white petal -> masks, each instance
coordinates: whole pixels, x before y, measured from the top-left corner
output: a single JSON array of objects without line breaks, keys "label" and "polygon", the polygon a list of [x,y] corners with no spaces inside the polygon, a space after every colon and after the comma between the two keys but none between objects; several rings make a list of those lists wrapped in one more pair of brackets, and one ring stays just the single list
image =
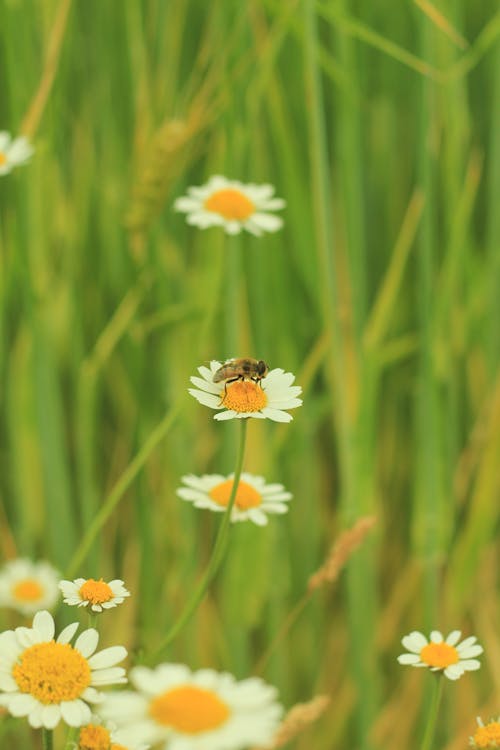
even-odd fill
[{"label": "white petal", "polygon": [[57,639],[57,643],[65,644],[70,642],[79,627],[79,623],[72,623],[63,629]]},{"label": "white petal", "polygon": [[261,213],[254,213],[251,218],[251,221],[258,227],[264,230],[269,232],[273,232],[277,231],[282,228],[284,222],[282,218],[271,214]]},{"label": "white petal", "polygon": [[468,659],[466,660],[462,660],[458,663],[464,671],[475,671],[481,668],[481,664],[478,660],[472,659]]},{"label": "white petal", "polygon": [[48,729],[52,729],[59,723],[61,716],[60,706],[57,704],[53,705],[46,705],[42,710],[41,717],[42,725]]},{"label": "white petal", "polygon": [[459,664],[455,664],[448,667],[444,670],[444,674],[448,679],[452,680],[456,680],[460,678],[463,674],[463,670]]},{"label": "white petal", "polygon": [[420,660],[419,656],[416,654],[403,654],[398,657],[397,660],[400,664],[407,665],[411,665],[416,664],[421,661]]},{"label": "white petal", "polygon": [[457,630],[453,630],[448,636],[445,641],[448,645],[455,646],[459,640],[461,636],[461,631]]},{"label": "white petal", "polygon": [[461,654],[463,649],[467,649],[470,646],[476,643],[477,639],[478,638],[474,636],[470,636],[460,643],[457,647],[457,651]]},{"label": "white petal", "polygon": [[35,707],[39,705],[37,700],[30,694],[19,694],[14,696],[13,696],[9,704],[9,711],[13,716],[20,717],[28,715]]},{"label": "white petal", "polygon": [[402,639],[402,643],[405,648],[409,651],[420,654],[422,648],[426,646],[428,643],[427,639],[423,635],[423,634],[417,631],[413,631]]},{"label": "white petal", "polygon": [[55,631],[55,626],[54,621],[51,615],[48,611],[44,610],[35,614],[33,621],[33,628],[37,630],[41,634],[45,641],[50,641],[53,639]]},{"label": "white petal", "polygon": [[238,416],[236,412],[232,410],[226,410],[228,411],[218,412],[215,416],[214,414],[214,419],[218,421],[224,421],[232,419],[237,417]]},{"label": "white petal", "polygon": [[69,726],[78,727],[89,723],[91,719],[91,712],[89,707],[84,702],[78,699],[72,701],[62,702],[60,705],[61,714],[63,719]]},{"label": "white petal", "polygon": [[430,640],[434,643],[441,643],[443,640],[443,636],[441,632],[436,630],[432,630],[430,636]]},{"label": "white petal", "polygon": [[269,407],[265,407],[262,411],[262,413],[265,417],[277,422],[287,423],[293,420],[292,416],[286,412],[277,409],[273,409]]},{"label": "white petal", "polygon": [[110,667],[115,665],[126,658],[128,651],[122,646],[114,646],[102,650],[92,656],[88,661],[89,666],[93,669],[101,669]]},{"label": "white petal", "polygon": [[457,649],[461,660],[466,659],[477,656],[483,653],[483,649],[480,645],[476,644],[464,649],[463,648]]},{"label": "white petal", "polygon": [[83,657],[88,658],[92,654],[93,654],[97,646],[99,638],[98,632],[94,628],[90,628],[81,633],[81,634],[76,641],[74,647],[81,653]]}]

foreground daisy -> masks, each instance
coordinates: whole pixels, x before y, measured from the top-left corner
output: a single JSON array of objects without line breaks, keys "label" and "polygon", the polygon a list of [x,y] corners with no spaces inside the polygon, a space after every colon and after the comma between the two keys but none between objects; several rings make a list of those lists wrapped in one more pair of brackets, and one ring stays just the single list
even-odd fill
[{"label": "foreground daisy", "polygon": [[93,717],[93,723],[87,725],[81,728],[79,732],[76,750],[148,750],[150,745],[125,742],[126,744],[115,742],[116,737],[111,724],[106,725],[99,723],[98,717]]},{"label": "foreground daisy", "polygon": [[41,609],[51,609],[57,601],[60,594],[58,586],[60,575],[56,569],[46,562],[33,562],[27,559],[21,558],[6,563],[0,571],[0,606],[12,608],[25,615],[32,615]]},{"label": "foreground daisy", "polygon": [[187,223],[203,229],[213,226],[222,226],[229,235],[239,234],[244,229],[256,236],[261,236],[263,232],[275,232],[283,226],[283,219],[266,212],[282,209],[286,204],[283,199],[273,197],[274,187],[270,185],[246,184],[220,176],[212,176],[205,186],[188,188],[188,196],[179,198],[174,202],[174,210],[187,214]]},{"label": "foreground daisy", "polygon": [[[263,477],[243,473],[238,486],[234,505],[231,515],[232,522],[249,520],[260,526],[265,526],[268,522],[267,514],[285,514],[288,510],[288,502],[292,497],[291,493],[285,491],[282,484],[271,484],[267,485]],[[183,499],[193,503],[196,508],[204,508],[219,512],[224,512],[228,504],[233,486],[234,473],[228,476],[216,475],[204,475],[200,477],[193,475],[182,476],[182,482],[187,486],[177,489],[177,495]]]},{"label": "foreground daisy", "polygon": [[79,578],[73,581],[61,580],[59,586],[64,598],[64,603],[73,606],[86,606],[90,605],[91,610],[99,613],[106,609],[112,608],[122,603],[126,597],[130,596],[130,592],[124,587],[124,581],[117,579],[106,583],[102,579],[98,580]]},{"label": "foreground daisy", "polygon": [[214,382],[214,376],[223,365],[217,361],[211,361],[209,368],[202,366],[197,369],[202,377],[193,376],[189,379],[197,387],[188,389],[190,394],[202,404],[220,412],[213,417],[217,420],[226,420],[234,418],[245,418],[250,417],[263,419],[267,418],[279,422],[288,422],[292,420],[292,416],[283,410],[299,407],[303,402],[298,397],[302,391],[301,387],[292,385],[295,379],[293,373],[285,373],[283,369],[278,368],[271,370],[257,383],[250,379],[238,380],[234,382]]},{"label": "foreground daisy", "polygon": [[53,729],[61,719],[70,726],[77,727],[89,723],[92,712],[87,704],[99,702],[103,697],[95,687],[126,682],[124,668],[114,666],[126,657],[127,651],[123,646],[114,646],[95,653],[99,637],[97,631],[91,628],[82,632],[72,647],[70,642],[78,627],[78,623],[69,624],[54,641],[55,626],[53,618],[46,610],[35,614],[32,628],[20,627],[0,633],[0,691],[0,703],[15,717],[27,717],[30,725],[35,728]]},{"label": "foreground daisy", "polygon": [[34,152],[34,149],[26,138],[22,136],[12,140],[10,134],[6,131],[0,131],[0,175],[4,175],[10,173],[14,167],[19,166],[27,162]]},{"label": "foreground daisy", "polygon": [[466,639],[459,644],[462,631],[454,630],[444,639],[442,634],[438,631],[431,631],[429,642],[422,633],[414,631],[402,639],[402,643],[409,652],[399,656],[398,663],[418,667],[428,667],[433,671],[443,670],[444,675],[451,680],[459,679],[466,671],[474,671],[480,668],[480,662],[472,657],[478,656],[483,652],[483,648],[476,643],[477,638],[473,636]]},{"label": "foreground daisy", "polygon": [[470,739],[470,745],[475,748],[489,749],[492,748],[500,748],[500,717],[495,720],[491,719],[486,725],[482,722],[481,718],[477,717],[478,728],[475,733]]},{"label": "foreground daisy", "polygon": [[[116,722],[130,740],[146,741],[154,744],[164,742],[163,748],[170,750],[236,750],[253,745],[265,745],[270,742],[278,725],[283,710],[276,701],[277,691],[258,678],[252,678],[238,682],[228,673],[218,673],[209,669],[192,672],[185,666],[164,664],[154,669],[135,667],[131,672],[131,681],[138,692],[127,691],[108,695],[99,712]],[[120,742],[121,732],[119,728],[116,735]]]}]

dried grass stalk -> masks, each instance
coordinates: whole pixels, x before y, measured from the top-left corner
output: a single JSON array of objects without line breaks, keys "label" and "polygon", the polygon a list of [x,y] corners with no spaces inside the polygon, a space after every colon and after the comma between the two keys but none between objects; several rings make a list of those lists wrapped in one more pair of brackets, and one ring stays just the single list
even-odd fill
[{"label": "dried grass stalk", "polygon": [[326,695],[320,695],[305,703],[299,703],[291,708],[280,725],[271,744],[265,750],[274,750],[284,746],[312,724],[323,714],[330,701],[330,697]]},{"label": "dried grass stalk", "polygon": [[375,516],[366,516],[360,518],[351,529],[344,531],[335,543],[322,567],[311,576],[308,583],[308,591],[312,592],[326,583],[330,583],[334,582],[352,554],[361,544],[370,530],[376,522]]}]

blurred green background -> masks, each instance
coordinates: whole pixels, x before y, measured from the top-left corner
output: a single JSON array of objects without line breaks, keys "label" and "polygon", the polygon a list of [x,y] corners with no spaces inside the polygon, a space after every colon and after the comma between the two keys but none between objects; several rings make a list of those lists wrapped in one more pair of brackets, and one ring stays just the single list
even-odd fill
[{"label": "blurred green background", "polygon": [[[290,425],[251,421],[244,469],[285,485],[294,495],[288,516],[272,519],[265,530],[242,523],[232,528],[230,552],[206,602],[172,647],[169,659],[248,676],[339,534],[362,515],[377,515],[377,528],[353,556],[337,587],[319,591],[268,663],[263,677],[277,686],[286,706],[324,692],[333,697],[325,717],[293,744],[295,748],[386,750],[418,747],[431,677],[397,664],[401,637],[412,629],[460,629],[477,636],[485,649],[482,670],[447,687],[440,723],[440,748],[460,750],[474,729],[475,717],[500,714],[498,551],[500,424],[500,14],[497,1],[435,0],[319,0],[212,0],[84,0],[0,0],[0,128],[30,134],[37,149],[32,161],[0,181],[0,471],[2,559],[21,555],[47,559],[65,572],[91,522],[112,492],[118,504],[75,575],[122,577],[134,596],[103,623],[106,639],[126,642],[132,651],[154,648],[177,615],[207,562],[219,518],[181,502],[174,494],[183,473],[232,472],[237,423],[214,423],[213,414],[187,395],[188,378],[201,363],[246,354],[296,373],[305,399]],[[199,232],[171,209],[174,199],[214,174],[256,183],[270,182],[287,202],[284,230],[273,236],[228,238],[217,228]],[[13,721],[4,731],[11,742],[29,735]],[[2,614],[4,628],[13,626],[12,615]]]}]

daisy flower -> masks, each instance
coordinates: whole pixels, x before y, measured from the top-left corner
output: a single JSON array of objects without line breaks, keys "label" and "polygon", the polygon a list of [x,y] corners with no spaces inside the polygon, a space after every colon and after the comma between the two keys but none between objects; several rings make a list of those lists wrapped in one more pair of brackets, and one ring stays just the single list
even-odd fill
[{"label": "daisy flower", "polygon": [[149,745],[125,742],[126,744],[114,742],[116,738],[114,730],[115,725],[110,723],[105,725],[100,723],[98,717],[92,717],[92,723],[82,727],[79,732],[77,744],[75,750],[148,750]]},{"label": "daisy flower", "polygon": [[291,373],[285,373],[283,369],[278,368],[271,370],[257,383],[250,379],[237,380],[231,383],[225,382],[214,382],[214,376],[223,365],[219,361],[212,360],[209,368],[202,366],[197,369],[201,377],[193,376],[189,379],[197,387],[188,389],[190,394],[206,407],[221,411],[213,416],[215,420],[223,420],[252,417],[263,419],[267,418],[279,422],[289,422],[293,417],[284,410],[299,407],[303,402],[298,397],[302,391],[301,386],[292,386],[295,376]]},{"label": "daisy flower", "polygon": [[52,729],[62,720],[70,726],[77,727],[89,723],[92,714],[88,704],[101,701],[103,696],[95,687],[126,682],[124,669],[115,665],[126,657],[128,651],[122,646],[110,647],[95,653],[99,637],[97,631],[91,628],[82,632],[72,647],[70,642],[78,628],[78,623],[72,623],[65,628],[54,641],[55,626],[53,618],[48,611],[41,611],[34,616],[32,628],[20,627],[0,633],[0,703],[15,717],[27,717],[30,725],[34,728]]},{"label": "daisy flower", "polygon": [[267,745],[272,739],[282,713],[282,708],[276,701],[277,690],[256,677],[237,682],[233,676],[227,673],[218,673],[210,669],[192,672],[184,665],[163,664],[153,669],[138,666],[131,670],[131,681],[138,692],[127,691],[108,695],[100,708],[101,713],[116,722],[119,728],[116,735],[120,741],[122,728],[130,740],[142,740],[153,744],[164,742],[163,748],[170,750],[235,750],[254,745]]},{"label": "daisy flower", "polygon": [[222,226],[229,235],[239,234],[243,228],[255,236],[261,236],[263,232],[275,232],[283,226],[283,219],[267,212],[284,208],[286,204],[284,199],[273,197],[274,187],[268,184],[258,185],[252,183],[246,184],[220,176],[212,176],[206,185],[188,188],[188,196],[178,198],[174,204],[174,210],[187,214],[187,223],[203,229],[213,226]]},{"label": "daisy flower", "polygon": [[10,134],[6,131],[0,131],[0,175],[9,174],[15,166],[19,166],[27,162],[34,152],[34,149],[26,137],[22,136],[12,140]]},{"label": "daisy flower", "polygon": [[439,631],[431,631],[429,642],[421,632],[414,631],[402,639],[403,646],[410,652],[399,656],[398,663],[418,667],[428,667],[433,671],[443,670],[444,675],[451,680],[459,679],[466,671],[473,671],[480,668],[480,663],[477,659],[471,658],[481,654],[484,650],[480,645],[476,644],[477,638],[473,636],[467,638],[460,643],[461,631],[455,630],[450,633],[445,640]]},{"label": "daisy flower", "polygon": [[475,733],[470,739],[470,745],[475,748],[487,749],[500,747],[500,717],[495,720],[491,719],[486,725],[482,722],[481,718],[477,717],[478,728]]},{"label": "daisy flower", "polygon": [[130,596],[130,592],[124,587],[124,581],[117,579],[113,580],[107,583],[101,579],[97,581],[93,579],[78,578],[73,581],[69,581],[63,580],[59,582],[59,587],[64,597],[63,602],[72,606],[85,606],[90,605],[91,610],[99,613],[106,609],[112,608],[122,603],[126,597]]},{"label": "daisy flower", "polygon": [[19,558],[6,563],[0,571],[0,606],[9,607],[15,609],[23,615],[32,615],[41,609],[52,609],[59,597],[58,582],[60,578],[58,571],[47,562],[33,562],[27,559]]},{"label": "daisy flower", "polygon": [[[264,478],[246,473],[242,473],[238,486],[234,505],[231,515],[231,522],[250,520],[261,527],[268,523],[267,514],[285,514],[288,510],[287,502],[292,498],[291,493],[285,491],[282,484],[271,484],[267,485]],[[205,508],[218,512],[224,512],[228,504],[233,485],[234,473],[228,476],[216,475],[204,475],[200,477],[193,475],[188,475],[181,478],[185,486],[178,489],[176,494],[182,499],[193,503],[196,508]]]}]

